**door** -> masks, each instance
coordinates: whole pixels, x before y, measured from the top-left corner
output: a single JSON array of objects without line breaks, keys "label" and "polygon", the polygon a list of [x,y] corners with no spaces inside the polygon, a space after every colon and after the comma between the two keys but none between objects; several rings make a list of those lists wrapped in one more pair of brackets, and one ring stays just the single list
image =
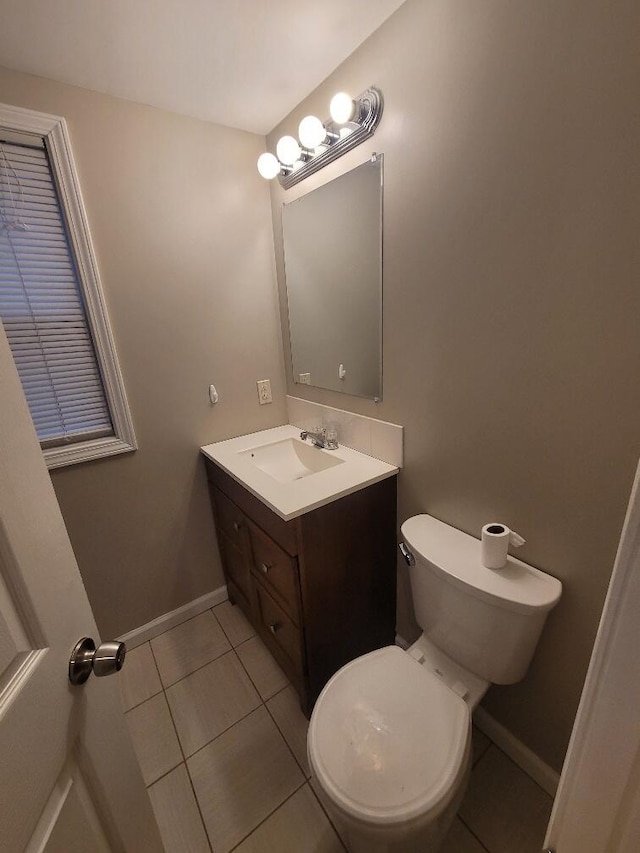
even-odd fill
[{"label": "door", "polygon": [[596,641],[548,830],[545,845],[556,853],[636,853],[640,845],[640,465],[634,485]]},{"label": "door", "polygon": [[91,677],[85,685],[74,687],[68,681],[68,658],[79,637],[90,636],[98,643],[98,633],[4,333],[0,322],[0,842],[3,852],[89,853],[111,851],[134,853],[160,853],[163,847],[128,734],[119,701],[116,679]]}]

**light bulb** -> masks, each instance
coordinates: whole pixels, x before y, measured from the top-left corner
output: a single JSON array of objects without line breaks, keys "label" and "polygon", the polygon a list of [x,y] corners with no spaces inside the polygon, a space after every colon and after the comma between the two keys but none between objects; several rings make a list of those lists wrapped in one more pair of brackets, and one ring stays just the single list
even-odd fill
[{"label": "light bulb", "polygon": [[342,92],[335,95],[332,99],[330,105],[330,114],[334,122],[338,124],[344,124],[353,118],[355,111],[355,103],[351,97],[346,93]]},{"label": "light bulb", "polygon": [[258,157],[257,166],[260,175],[265,179],[270,180],[277,176],[282,170],[277,158],[273,154],[265,152]]},{"label": "light bulb", "polygon": [[288,166],[292,166],[299,158],[301,154],[301,149],[296,139],[291,136],[283,136],[278,142],[276,148],[277,157],[282,163]]},{"label": "light bulb", "polygon": [[319,146],[327,138],[326,130],[320,119],[310,114],[300,122],[298,130],[298,136],[301,143],[305,148],[313,150]]}]

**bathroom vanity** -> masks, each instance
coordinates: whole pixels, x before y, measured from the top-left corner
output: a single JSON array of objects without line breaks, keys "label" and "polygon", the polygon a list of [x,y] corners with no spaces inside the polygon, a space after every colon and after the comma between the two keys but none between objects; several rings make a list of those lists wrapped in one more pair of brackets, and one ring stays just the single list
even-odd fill
[{"label": "bathroom vanity", "polygon": [[331,675],[347,662],[367,652],[394,642],[396,610],[396,468],[345,447],[332,452],[315,448],[299,439],[300,431],[292,427],[281,427],[203,447],[207,474],[222,563],[230,600],[241,608],[299,693],[303,711],[309,716],[317,696]]}]

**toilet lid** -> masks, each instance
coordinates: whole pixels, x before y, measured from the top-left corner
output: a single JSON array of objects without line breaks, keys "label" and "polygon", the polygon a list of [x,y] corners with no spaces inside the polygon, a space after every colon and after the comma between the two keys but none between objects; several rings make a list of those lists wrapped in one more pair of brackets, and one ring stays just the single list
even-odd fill
[{"label": "toilet lid", "polygon": [[399,648],[392,646],[378,650],[352,661],[335,674],[322,691],[313,711],[308,736],[309,755],[312,767],[330,798],[342,809],[357,818],[384,824],[410,820],[438,808],[456,785],[464,765],[470,730],[470,714],[467,704],[436,676]]}]

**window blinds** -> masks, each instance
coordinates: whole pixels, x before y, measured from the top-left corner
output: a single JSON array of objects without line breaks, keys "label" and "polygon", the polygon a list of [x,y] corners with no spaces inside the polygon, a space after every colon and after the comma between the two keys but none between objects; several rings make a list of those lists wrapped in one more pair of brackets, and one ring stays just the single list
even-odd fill
[{"label": "window blinds", "polygon": [[45,448],[114,434],[108,406],[84,308],[82,293],[49,161],[44,147],[0,142],[0,313],[40,442]]}]

